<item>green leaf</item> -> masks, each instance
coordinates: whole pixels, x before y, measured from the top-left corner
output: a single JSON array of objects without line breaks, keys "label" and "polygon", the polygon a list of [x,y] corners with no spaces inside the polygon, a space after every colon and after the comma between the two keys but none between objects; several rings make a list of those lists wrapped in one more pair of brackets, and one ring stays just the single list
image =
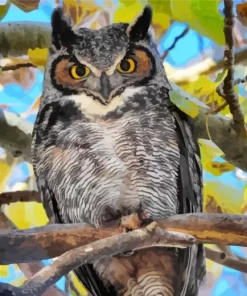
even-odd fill
[{"label": "green leaf", "polygon": [[227,69],[223,69],[222,71],[218,73],[216,78],[214,82],[216,83],[221,82],[223,81],[227,74]]},{"label": "green leaf", "polygon": [[200,34],[214,40],[216,42],[220,45],[222,45],[225,43],[223,31],[223,26],[224,22],[223,17],[219,12],[218,8],[219,0],[210,0],[210,2],[203,0],[168,0],[164,1],[150,0],[148,2],[152,5],[154,12],[164,13],[170,16],[174,20],[189,24],[190,27],[195,30]]},{"label": "green leaf", "polygon": [[0,20],[2,20],[4,18],[8,11],[10,6],[10,2],[8,1],[6,1],[6,3],[2,5],[0,5]]},{"label": "green leaf", "polygon": [[199,113],[199,108],[197,104],[180,95],[177,91],[170,91],[169,93],[171,101],[180,109],[185,113],[193,118],[197,116]]},{"label": "green leaf", "polygon": [[192,28],[196,30],[201,34],[206,36],[214,40],[220,45],[224,45],[225,41],[223,32],[224,22],[223,16],[219,12],[218,6],[220,1],[216,0],[211,0],[210,2],[203,0],[191,0],[191,9],[192,13],[195,18]]}]

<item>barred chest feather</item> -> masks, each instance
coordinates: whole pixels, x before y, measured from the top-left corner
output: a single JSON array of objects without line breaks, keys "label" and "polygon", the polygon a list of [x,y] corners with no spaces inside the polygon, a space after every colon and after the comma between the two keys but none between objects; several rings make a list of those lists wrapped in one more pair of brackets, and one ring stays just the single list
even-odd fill
[{"label": "barred chest feather", "polygon": [[[177,189],[176,180],[179,161],[179,153],[176,136],[174,120],[168,109],[156,105],[135,111],[131,110],[119,118],[114,116],[94,122],[73,116],[70,121],[62,119],[61,111],[47,109],[47,120],[43,117],[43,122],[56,121],[56,125],[49,130],[39,129],[42,138],[40,150],[36,155],[43,156],[36,162],[43,161],[42,165],[37,165],[37,171],[39,175],[44,174],[58,201],[59,210],[65,222],[84,222],[95,225],[96,227],[111,225],[117,221],[120,217],[141,209],[156,219],[162,219],[177,212]],[[39,167],[43,167],[39,173]]]}]

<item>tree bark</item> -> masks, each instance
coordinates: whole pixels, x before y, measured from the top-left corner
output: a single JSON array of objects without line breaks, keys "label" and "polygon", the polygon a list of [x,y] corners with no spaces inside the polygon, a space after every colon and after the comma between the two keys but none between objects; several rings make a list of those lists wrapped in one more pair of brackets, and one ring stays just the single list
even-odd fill
[{"label": "tree bark", "polygon": [[[64,253],[74,248],[102,239],[120,234],[120,230],[114,228],[98,229],[86,226],[82,223],[77,224],[56,224],[24,230],[4,231],[0,232],[0,249],[1,251],[0,264],[8,264],[26,262],[38,261],[59,256]],[[195,244],[204,243],[247,246],[247,217],[239,215],[205,214],[187,214],[183,215],[177,215],[158,223],[160,227],[168,231],[173,231],[187,234],[196,238]],[[178,244],[182,245],[183,241],[177,242]]]},{"label": "tree bark", "polygon": [[38,47],[39,48],[49,48],[51,40],[50,34],[51,36],[51,28],[49,23],[35,22],[8,22],[6,23],[0,23],[0,54],[2,57],[15,56],[27,55],[28,48],[34,49]]}]

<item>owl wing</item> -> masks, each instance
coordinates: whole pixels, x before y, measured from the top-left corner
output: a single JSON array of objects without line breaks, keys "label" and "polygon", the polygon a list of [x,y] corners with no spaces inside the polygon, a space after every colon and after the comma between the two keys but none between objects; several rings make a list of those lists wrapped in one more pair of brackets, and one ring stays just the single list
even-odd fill
[{"label": "owl wing", "polygon": [[[80,280],[84,286],[91,294],[91,296],[103,296],[110,295],[115,296],[113,287],[106,288],[95,272],[91,264],[87,264],[82,266],[81,266],[74,271],[77,276]],[[45,180],[41,179],[37,175],[37,182],[43,205],[49,219],[50,223],[64,223],[62,216],[60,214],[58,205],[54,194],[50,188]]]},{"label": "owl wing", "polygon": [[[199,147],[193,133],[192,128],[191,119],[174,105],[171,105],[171,111],[176,122],[176,130],[180,154],[180,160],[178,180],[178,200],[180,208],[179,214],[182,214],[198,212],[202,212],[202,204],[203,200],[202,191],[202,170],[200,162],[200,152]],[[179,263],[178,269],[177,293],[182,296],[187,295],[194,295],[191,290],[197,290],[198,285],[197,281],[199,281],[203,278],[205,273],[203,247],[201,244],[190,248],[182,249],[178,249]]]},{"label": "owl wing", "polygon": [[[52,167],[44,168],[44,159],[47,159],[51,166],[53,160],[51,155],[51,151],[57,147],[46,143],[47,139],[43,127],[37,128],[49,108],[42,110],[41,107],[38,113],[36,121],[34,126],[33,133],[32,151],[33,155],[33,168],[36,179],[37,186],[39,190],[41,196],[41,200],[44,208],[49,219],[49,223],[58,223],[62,224],[66,222],[59,209],[59,206],[55,194],[51,189],[45,177],[48,171],[52,169]],[[86,264],[74,270],[75,273],[84,286],[91,294],[90,296],[103,296],[110,295],[114,296],[116,294],[110,294],[110,288],[106,289],[103,283],[96,274],[91,264]],[[71,148],[69,152],[73,154],[73,149]],[[37,174],[41,171],[42,175]],[[43,137],[42,141],[39,140]],[[49,152],[46,151],[49,149]]]}]

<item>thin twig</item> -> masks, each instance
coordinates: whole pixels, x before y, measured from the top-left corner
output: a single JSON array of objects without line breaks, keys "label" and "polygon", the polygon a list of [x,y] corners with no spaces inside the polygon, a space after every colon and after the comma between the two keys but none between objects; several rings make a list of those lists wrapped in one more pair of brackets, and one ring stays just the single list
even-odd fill
[{"label": "thin twig", "polygon": [[22,63],[24,64],[20,64],[5,66],[0,66],[0,71],[4,72],[5,71],[13,71],[17,70],[21,68],[36,68],[38,67],[31,63]]},{"label": "thin twig", "polygon": [[247,263],[239,259],[235,259],[228,256],[227,255],[227,254],[223,252],[219,252],[205,247],[206,255],[207,258],[217,263],[242,272],[247,273]]},{"label": "thin twig", "polygon": [[233,49],[234,45],[233,30],[234,23],[233,4],[233,0],[224,0],[224,12],[225,16],[224,21],[224,28],[225,42],[226,42],[224,54],[225,58],[225,67],[228,69],[227,74],[224,80],[223,85],[218,87],[218,93],[222,95],[223,92],[223,97],[227,102],[229,106],[231,114],[232,114],[236,129],[240,132],[244,126],[244,115],[241,109],[239,102],[238,96],[234,90],[234,56]]},{"label": "thin twig", "polygon": [[36,191],[31,191],[25,190],[25,191],[7,192],[1,193],[0,196],[0,206],[4,205],[4,204],[8,205],[7,204],[18,202],[31,202],[35,201],[36,202],[40,202],[40,194]]},{"label": "thin twig", "polygon": [[239,78],[234,81],[234,85],[245,83],[247,82],[247,76],[243,77],[245,78]]},{"label": "thin twig", "polygon": [[175,48],[176,45],[178,41],[184,37],[189,31],[189,30],[190,29],[188,25],[183,31],[181,34],[176,37],[175,38],[171,46],[165,50],[163,54],[161,55],[161,59],[164,60],[167,56],[169,52],[170,51]]}]

